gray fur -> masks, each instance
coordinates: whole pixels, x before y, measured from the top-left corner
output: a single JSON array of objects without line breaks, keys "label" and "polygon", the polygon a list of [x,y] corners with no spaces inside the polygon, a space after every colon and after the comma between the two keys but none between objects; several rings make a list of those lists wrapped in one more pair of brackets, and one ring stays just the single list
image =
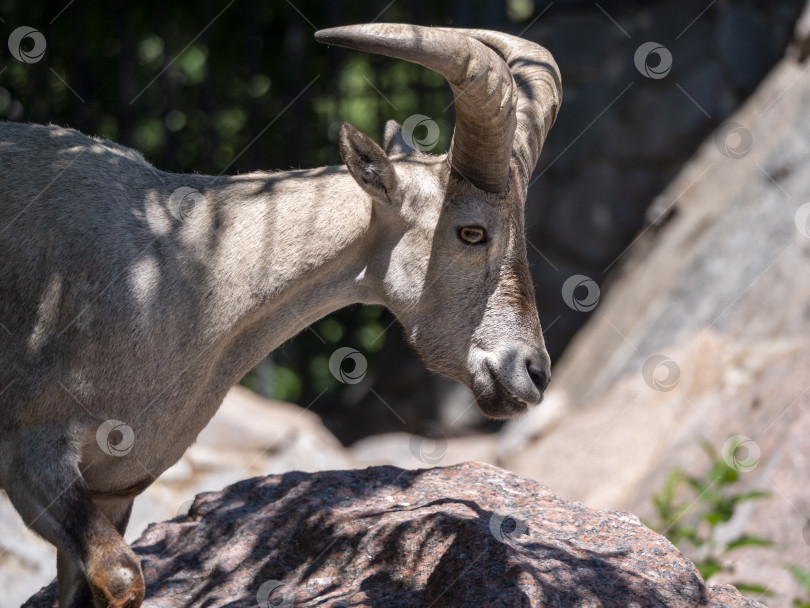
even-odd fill
[{"label": "gray fur", "polygon": [[[399,318],[409,339],[429,367],[471,387],[484,413],[499,418],[513,417],[541,399],[549,368],[526,259],[523,214],[528,176],[513,158],[509,189],[502,194],[485,193],[452,173],[445,157],[405,152],[396,123],[386,128],[387,152],[349,124],[341,129],[341,152],[346,165],[276,173],[261,172],[225,177],[173,174],[154,169],[138,152],[59,127],[0,122],[0,482],[28,526],[58,547],[60,599],[64,608],[89,605],[138,608],[144,596],[138,560],[121,539],[135,495],[179,459],[217,410],[227,390],[273,349],[331,311],[356,302],[385,305]],[[122,421],[132,430],[134,441],[126,455],[111,455],[96,435],[106,420]],[[481,225],[488,231],[485,245],[468,245],[459,238],[460,227]]]}]

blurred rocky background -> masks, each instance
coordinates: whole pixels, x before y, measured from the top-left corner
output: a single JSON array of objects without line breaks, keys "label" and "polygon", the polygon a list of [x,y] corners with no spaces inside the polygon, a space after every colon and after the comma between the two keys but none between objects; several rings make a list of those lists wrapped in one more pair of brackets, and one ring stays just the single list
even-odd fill
[{"label": "blurred rocky background", "polygon": [[[128,537],[135,540],[147,523],[173,517],[187,509],[195,494],[255,475],[391,464],[407,467],[442,466],[468,460],[489,462],[541,481],[563,497],[601,508],[628,508],[678,543],[710,582],[741,583],[757,601],[780,608],[810,594],[800,581],[810,567],[810,517],[807,371],[810,364],[810,177],[810,77],[807,72],[809,20],[799,1],[495,1],[432,3],[371,2],[360,5],[296,1],[208,3],[192,8],[159,3],[46,6],[0,1],[5,35],[21,24],[38,28],[49,42],[45,59],[33,65],[6,56],[0,79],[0,104],[3,119],[64,124],[138,148],[161,169],[218,173],[338,163],[336,133],[346,119],[379,140],[385,120],[425,113],[442,128],[437,152],[447,146],[453,122],[450,91],[440,78],[416,66],[315,44],[315,28],[374,20],[501,29],[543,43],[553,52],[563,72],[564,105],[544,151],[527,203],[528,249],[544,331],[555,365],[551,390],[543,406],[521,420],[497,426],[480,418],[466,389],[426,373],[387,312],[373,307],[353,307],[324,319],[270,356],[230,394],[223,408],[184,458],[138,499]],[[0,502],[0,606],[15,606],[54,575],[52,551],[27,531],[5,500]],[[344,385],[329,370],[329,357],[341,345],[358,349],[370,366],[361,383]]]}]

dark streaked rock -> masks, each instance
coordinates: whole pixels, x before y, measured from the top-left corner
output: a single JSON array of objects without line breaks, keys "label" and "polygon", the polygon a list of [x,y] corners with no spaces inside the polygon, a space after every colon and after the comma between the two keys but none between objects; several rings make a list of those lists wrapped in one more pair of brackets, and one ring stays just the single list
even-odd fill
[{"label": "dark streaked rock", "polygon": [[[242,481],[222,491],[199,495],[187,516],[152,525],[133,546],[142,559],[147,585],[147,606],[166,608],[225,606],[232,608],[262,605],[296,607],[560,607],[759,607],[729,587],[707,587],[692,564],[670,544],[629,513],[596,510],[558,498],[546,486],[488,465],[467,463],[451,467],[412,471],[389,467],[307,474],[298,472]],[[23,608],[55,606],[55,589],[53,584],[29,600]]]}]

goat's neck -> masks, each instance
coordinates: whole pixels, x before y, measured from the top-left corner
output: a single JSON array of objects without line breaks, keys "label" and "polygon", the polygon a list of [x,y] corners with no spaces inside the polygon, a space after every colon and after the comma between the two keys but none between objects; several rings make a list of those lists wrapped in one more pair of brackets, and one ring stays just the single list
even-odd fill
[{"label": "goat's neck", "polygon": [[187,235],[188,245],[196,250],[203,267],[205,293],[200,294],[209,344],[216,342],[226,360],[229,380],[236,380],[276,347],[328,313],[355,302],[374,302],[373,289],[364,275],[372,207],[369,197],[361,190],[343,167],[327,167],[319,169],[278,173],[259,173],[208,181],[201,184],[207,208]]}]

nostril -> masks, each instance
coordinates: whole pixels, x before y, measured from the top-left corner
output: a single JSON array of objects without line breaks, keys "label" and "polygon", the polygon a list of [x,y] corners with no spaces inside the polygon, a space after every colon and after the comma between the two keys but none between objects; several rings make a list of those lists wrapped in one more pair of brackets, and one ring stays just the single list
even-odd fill
[{"label": "nostril", "polygon": [[527,360],[526,365],[528,373],[532,381],[539,391],[542,392],[546,389],[550,381],[550,374],[545,370]]}]

